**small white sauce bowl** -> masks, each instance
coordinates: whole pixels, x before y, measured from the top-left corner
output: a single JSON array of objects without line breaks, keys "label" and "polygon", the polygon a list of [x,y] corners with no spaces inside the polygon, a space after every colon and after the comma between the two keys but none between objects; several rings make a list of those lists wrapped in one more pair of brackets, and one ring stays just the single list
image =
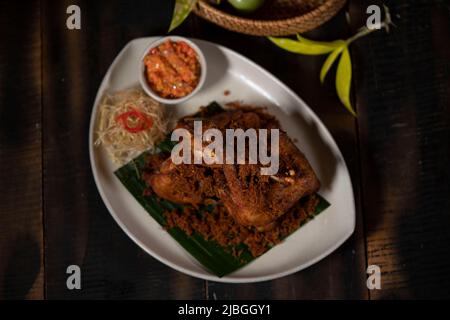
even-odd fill
[{"label": "small white sauce bowl", "polygon": [[[151,43],[145,50],[140,60],[139,77],[141,86],[143,89],[149,96],[163,104],[172,105],[178,104],[186,101],[196,94],[200,90],[204,83],[206,78],[207,68],[205,57],[199,47],[190,40],[186,38],[177,36],[168,36],[160,39]],[[163,43],[168,40],[175,42],[184,41],[188,45],[196,52],[197,56],[200,66],[200,78],[198,83],[196,87],[192,92],[185,96],[181,98],[175,99],[169,99],[163,98],[156,93],[150,86],[147,79],[146,74],[146,67],[144,63],[144,60],[147,55],[152,49],[157,47]]]}]

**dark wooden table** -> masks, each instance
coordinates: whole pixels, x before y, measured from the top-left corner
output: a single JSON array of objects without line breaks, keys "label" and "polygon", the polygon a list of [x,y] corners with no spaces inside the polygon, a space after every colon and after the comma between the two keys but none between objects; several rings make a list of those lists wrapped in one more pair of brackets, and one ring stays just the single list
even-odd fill
[{"label": "dark wooden table", "polygon": [[[0,1],[0,299],[26,298],[71,299],[159,299],[163,298],[198,299],[322,299],[449,298],[450,294],[450,9],[448,1],[403,0],[387,1],[397,26],[390,35],[379,31],[357,42],[352,48],[354,67],[354,99],[359,115],[357,120],[351,117],[338,102],[331,79],[322,87],[317,78],[324,57],[299,56],[278,49],[266,39],[229,32],[193,16],[175,33],[208,40],[234,49],[266,68],[300,95],[320,117],[336,139],[350,169],[356,197],[357,225],[354,235],[331,255],[308,269],[278,280],[255,284],[227,285],[195,279],[175,271],[153,259],[131,241],[109,215],[95,187],[88,158],[88,124],[94,98],[102,78],[113,59],[127,42],[137,37],[165,34],[173,5],[171,1],[134,0],[94,1],[81,0],[47,1],[22,1]],[[374,2],[354,0],[327,25],[307,34],[310,38],[321,39],[345,38],[354,33],[364,23],[366,6]],[[66,8],[71,4],[80,5],[82,12],[82,31],[71,31],[66,28]],[[82,290],[69,291],[66,287],[66,267],[73,264],[82,266]],[[366,286],[366,266],[380,265],[382,273],[382,290],[368,290]]]}]

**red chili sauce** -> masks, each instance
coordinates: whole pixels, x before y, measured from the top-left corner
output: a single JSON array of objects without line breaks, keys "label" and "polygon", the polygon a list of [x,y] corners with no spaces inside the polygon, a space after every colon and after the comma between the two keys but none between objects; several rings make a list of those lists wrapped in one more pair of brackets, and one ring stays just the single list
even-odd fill
[{"label": "red chili sauce", "polygon": [[174,41],[168,40],[155,48],[151,49],[144,59],[144,63],[146,67],[146,76],[148,83],[153,91],[161,97],[168,99],[177,99],[188,95],[196,88],[199,82],[201,67],[196,53],[185,41]]}]

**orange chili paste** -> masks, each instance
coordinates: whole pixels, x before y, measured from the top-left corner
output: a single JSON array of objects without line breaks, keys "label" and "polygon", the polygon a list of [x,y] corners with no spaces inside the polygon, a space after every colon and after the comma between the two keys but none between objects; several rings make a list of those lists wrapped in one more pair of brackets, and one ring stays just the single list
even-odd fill
[{"label": "orange chili paste", "polygon": [[161,97],[168,99],[177,99],[188,95],[195,89],[199,82],[201,67],[196,52],[185,41],[174,41],[168,40],[155,48],[151,49],[144,59],[146,70],[146,77],[149,84],[153,91]]}]

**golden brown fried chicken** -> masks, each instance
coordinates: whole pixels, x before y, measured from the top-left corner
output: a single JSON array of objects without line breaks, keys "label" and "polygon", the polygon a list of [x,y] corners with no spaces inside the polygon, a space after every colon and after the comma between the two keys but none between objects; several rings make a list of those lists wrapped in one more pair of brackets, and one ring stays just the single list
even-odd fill
[{"label": "golden brown fried chicken", "polygon": [[285,133],[281,132],[280,137],[280,157],[282,161],[278,175],[266,176],[260,174],[260,165],[224,165],[223,170],[227,185],[219,191],[219,195],[229,212],[240,224],[259,228],[266,229],[303,197],[314,193],[319,189],[320,184],[313,170],[307,160]]},{"label": "golden brown fried chicken", "polygon": [[158,168],[153,168],[152,172],[146,174],[145,179],[149,185],[157,195],[163,198],[176,203],[183,204],[199,205],[206,199],[216,197],[215,185],[221,180],[224,180],[221,170],[205,166],[184,164],[176,165],[169,158]]},{"label": "golden brown fried chicken", "polygon": [[[149,172],[145,178],[148,184],[158,196],[176,203],[198,205],[211,198],[219,199],[225,206],[237,222],[245,226],[267,229],[271,227],[276,221],[281,216],[291,208],[302,198],[316,192],[319,188],[320,184],[313,170],[305,157],[286,134],[280,130],[279,143],[279,156],[280,164],[278,174],[271,176],[261,175],[261,165],[250,164],[236,165],[203,165],[185,164],[175,165],[169,156],[162,164],[151,159],[149,163]],[[210,128],[216,128],[222,131],[231,128],[254,129],[267,128],[279,128],[279,124],[275,118],[255,108],[246,108],[229,111],[225,111],[203,120],[203,130]],[[180,120],[177,126],[185,128],[192,132],[192,119],[187,117]]]}]

